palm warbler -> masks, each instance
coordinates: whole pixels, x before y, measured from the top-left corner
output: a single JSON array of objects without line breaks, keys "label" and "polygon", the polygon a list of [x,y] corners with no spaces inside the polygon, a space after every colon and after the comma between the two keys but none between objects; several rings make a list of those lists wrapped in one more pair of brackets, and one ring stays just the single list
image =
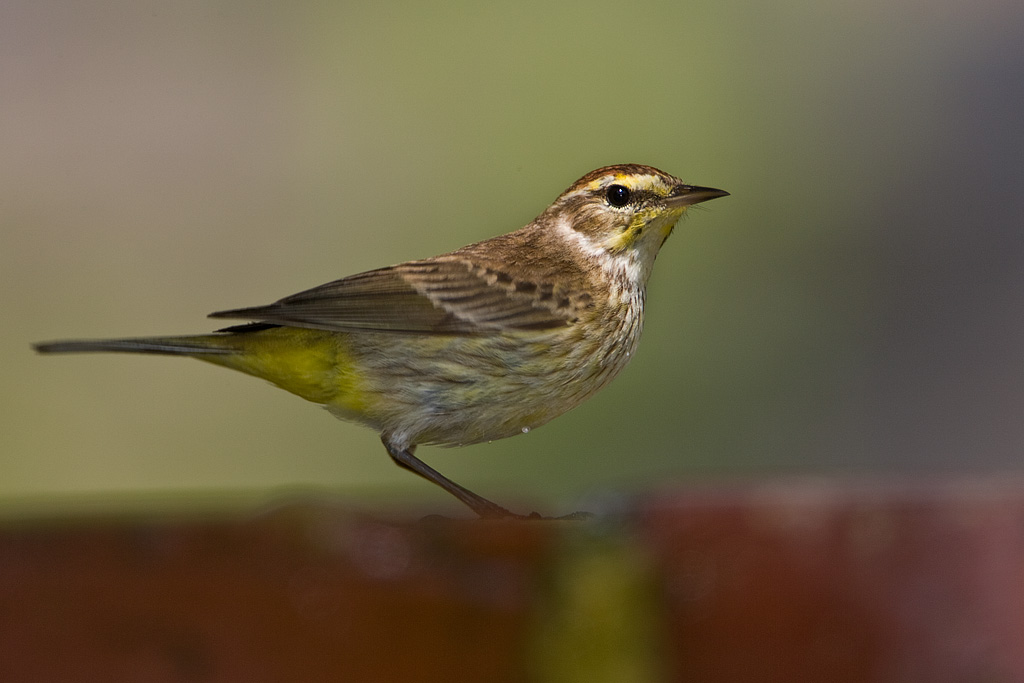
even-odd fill
[{"label": "palm warbler", "polygon": [[729,194],[722,190],[692,186],[652,167],[620,164],[595,170],[578,180],[531,223],[517,231],[473,244],[443,255],[361,273],[292,295],[269,305],[214,313],[209,317],[254,320],[207,335],[48,342],[34,346],[39,352],[132,352],[189,356],[263,378],[290,392],[324,406],[339,418],[360,422],[376,429],[394,462],[444,488],[482,517],[516,517],[512,513],[446,478],[413,455],[417,444],[465,445],[526,433],[583,402],[606,384],[624,367],[636,348],[643,322],[646,285],[657,253],[688,206]]}]

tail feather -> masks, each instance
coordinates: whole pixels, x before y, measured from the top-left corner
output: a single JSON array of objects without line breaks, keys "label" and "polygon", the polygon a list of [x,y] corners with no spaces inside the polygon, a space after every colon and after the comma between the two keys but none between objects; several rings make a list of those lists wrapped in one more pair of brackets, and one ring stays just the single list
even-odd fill
[{"label": "tail feather", "polygon": [[226,343],[231,335],[207,335],[187,337],[161,337],[85,340],[63,340],[33,344],[33,348],[40,353],[116,352],[180,355],[232,354],[238,350]]},{"label": "tail feather", "polygon": [[349,362],[338,333],[261,324],[232,326],[225,331],[206,335],[79,340],[62,340],[33,344],[35,350],[41,353],[120,352],[185,356],[238,371],[267,380],[288,391],[314,402],[324,404],[336,399],[339,389],[336,380],[340,367]]}]

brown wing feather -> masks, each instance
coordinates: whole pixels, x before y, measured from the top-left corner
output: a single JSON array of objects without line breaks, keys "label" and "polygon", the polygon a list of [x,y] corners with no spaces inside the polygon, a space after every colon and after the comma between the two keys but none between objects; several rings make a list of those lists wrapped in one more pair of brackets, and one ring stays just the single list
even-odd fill
[{"label": "brown wing feather", "polygon": [[467,257],[451,254],[357,274],[287,297],[267,306],[216,312],[210,317],[246,319],[268,323],[337,331],[373,330],[410,333],[483,334],[519,329],[544,329],[566,325],[575,317],[571,307],[558,307],[550,294],[542,297],[537,286],[516,288],[516,283],[492,269],[478,265]]}]

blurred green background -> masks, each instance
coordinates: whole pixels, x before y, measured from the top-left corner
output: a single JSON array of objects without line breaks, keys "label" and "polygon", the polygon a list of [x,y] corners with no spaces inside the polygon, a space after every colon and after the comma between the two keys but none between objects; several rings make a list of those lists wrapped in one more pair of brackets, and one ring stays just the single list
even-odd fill
[{"label": "blurred green background", "polygon": [[452,506],[443,493],[392,465],[375,434],[251,378],[183,359],[121,356],[36,357],[28,344],[47,339],[205,332],[219,325],[203,317],[212,310],[259,304],[357,271],[441,252],[522,226],[581,174],[604,164],[637,161],[733,194],[690,213],[662,252],[649,289],[647,329],[637,357],[616,382],[589,403],[527,436],[458,450],[424,449],[422,458],[456,480],[498,501],[568,509],[590,494],[725,477],[1020,472],[1024,438],[1024,4],[1002,0],[822,2],[590,2],[582,4],[235,2],[15,2],[0,5],[0,305],[6,328],[0,338],[0,507],[10,512],[275,497],[315,489],[361,501]]}]

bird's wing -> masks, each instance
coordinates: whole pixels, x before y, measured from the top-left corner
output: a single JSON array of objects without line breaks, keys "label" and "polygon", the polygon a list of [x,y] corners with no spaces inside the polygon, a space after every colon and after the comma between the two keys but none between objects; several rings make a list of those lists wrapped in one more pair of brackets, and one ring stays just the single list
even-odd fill
[{"label": "bird's wing", "polygon": [[451,334],[487,334],[510,330],[541,330],[567,325],[575,319],[579,302],[552,283],[516,281],[505,273],[464,256],[448,255],[370,271],[325,284],[285,298],[267,306],[223,311],[211,314],[215,318],[247,319],[264,323],[337,331],[368,331]]}]

